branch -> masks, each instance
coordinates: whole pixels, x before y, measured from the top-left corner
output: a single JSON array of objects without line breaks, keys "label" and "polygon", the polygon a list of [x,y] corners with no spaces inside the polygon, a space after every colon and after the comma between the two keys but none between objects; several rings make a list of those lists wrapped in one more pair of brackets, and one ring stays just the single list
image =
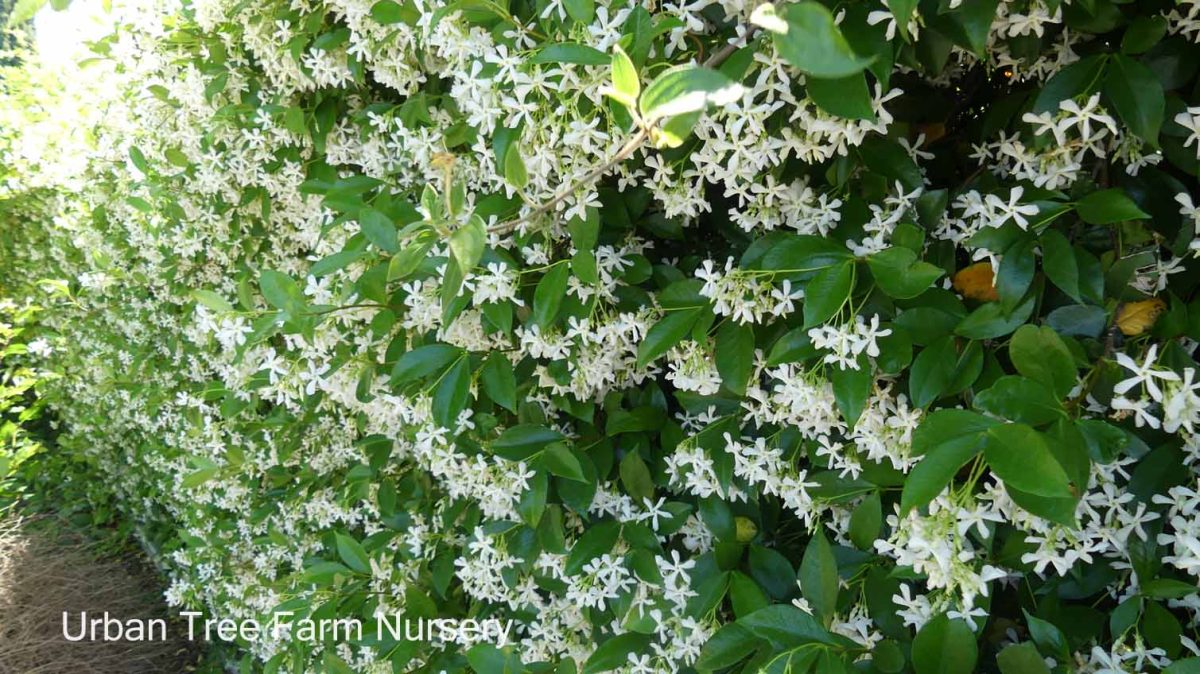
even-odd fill
[{"label": "branch", "polygon": [[[650,127],[641,127],[611,158],[523,216],[499,223],[489,228],[487,232],[503,235],[516,230],[520,225],[543,215],[555,208],[558,204],[599,180],[613,168],[635,153],[650,136]],[[702,63],[702,67],[711,68],[719,66],[750,39],[756,32],[757,28],[751,28],[743,37],[727,44]]]}]

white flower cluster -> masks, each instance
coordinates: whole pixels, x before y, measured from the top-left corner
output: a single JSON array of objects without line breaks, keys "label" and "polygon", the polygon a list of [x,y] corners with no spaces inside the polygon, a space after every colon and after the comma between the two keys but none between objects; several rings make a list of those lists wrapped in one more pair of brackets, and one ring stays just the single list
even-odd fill
[{"label": "white flower cluster", "polygon": [[[728,615],[691,613],[718,536],[691,503],[715,497],[747,510],[770,498],[802,525],[850,548],[856,509],[909,478],[925,458],[912,445],[928,410],[903,377],[876,367],[908,306],[874,292],[892,280],[870,265],[917,229],[951,251],[979,235],[1043,235],[1048,192],[1088,186],[1098,160],[1120,165],[1131,180],[1165,159],[1120,125],[1098,92],[1058,101],[974,149],[982,177],[950,193],[936,188],[937,137],[906,133],[899,82],[952,86],[975,65],[1007,71],[1015,81],[1045,81],[1078,59],[1073,47],[1094,38],[1061,28],[1067,8],[1046,0],[1000,2],[980,55],[956,45],[936,78],[902,62],[889,83],[872,74],[869,119],[830,115],[807,91],[816,85],[749,24],[755,6],[738,0],[650,3],[599,0],[589,12],[552,0],[528,20],[493,2],[481,7],[439,0],[116,2],[119,26],[89,70],[75,71],[61,113],[39,122],[0,158],[31,176],[0,179],[4,194],[51,187],[55,249],[28,252],[28,264],[71,278],[56,341],[34,340],[27,349],[71,373],[55,384],[69,432],[62,441],[96,459],[135,519],[168,524],[178,540],[169,557],[172,604],[205,604],[220,617],[257,618],[286,602],[324,602],[314,560],[344,559],[332,536],[353,531],[369,560],[354,572],[369,588],[373,611],[401,610],[431,593],[514,617],[524,661],[588,660],[601,638],[642,634],[647,644],[620,666],[636,674],[687,670]],[[979,624],[992,593],[1020,576],[1061,576],[1102,559],[1121,577],[1104,586],[1109,599],[1138,593],[1133,547],[1153,540],[1169,568],[1199,578],[1200,393],[1194,368],[1168,369],[1155,346],[1113,357],[1132,376],[1116,383],[1103,405],[1080,384],[1081,414],[1172,434],[1185,474],[1164,493],[1133,494],[1132,455],[1093,461],[1070,527],[1029,513],[978,460],[925,508],[887,512],[867,553],[910,572],[892,600],[904,624],[919,628],[941,612]],[[614,165],[632,132],[603,95],[614,46],[633,48],[642,31],[655,34],[641,60],[693,62],[719,38],[742,48],[743,96],[696,118],[684,152],[639,146]],[[825,237],[856,271],[844,301],[822,321],[804,318],[808,269],[744,269],[709,235],[711,217],[735,235]],[[695,286],[720,324],[753,333],[743,386],[730,386],[718,340],[692,328],[647,364],[638,357],[654,327],[677,311],[647,287]],[[1073,654],[1083,668],[1162,666],[1167,659],[1137,637]],[[868,9],[868,26],[897,41],[935,34],[918,13],[898,18],[899,3],[879,2]],[[869,649],[885,638],[857,597],[828,619],[830,630]],[[1158,294],[1187,261],[1140,255],[1132,289]],[[545,446],[510,460],[497,439],[536,426],[563,452],[552,465]],[[1166,13],[1170,32],[1200,41],[1200,3],[1187,1]],[[392,671],[382,653],[341,644],[337,655],[361,672]],[[1190,107],[1173,119],[1200,158],[1200,108]],[[1200,211],[1186,191],[1175,197],[1199,255]],[[296,645],[288,636],[251,644],[260,660],[286,656]],[[470,243],[487,250],[453,285],[456,259]],[[774,358],[770,345],[788,334],[810,355]],[[995,546],[1000,529],[1010,529],[1022,552],[1001,560]],[[577,558],[596,531],[617,531],[603,551]],[[858,169],[863,157],[902,165],[895,176]],[[1172,601],[1179,614],[1200,617],[1194,593]],[[1048,43],[1038,55],[1014,54],[1011,40]],[[422,349],[437,351],[428,372],[404,359]],[[462,243],[471,214],[484,222],[481,241]],[[581,58],[541,58],[550,46],[578,48]],[[296,284],[271,293],[268,270]],[[939,287],[946,314],[965,305]],[[873,142],[889,143],[896,157],[875,157]],[[976,245],[968,255],[995,260],[1000,255]],[[634,498],[640,476],[654,494]],[[559,297],[542,289],[565,277]],[[601,236],[580,232],[601,220]]]}]

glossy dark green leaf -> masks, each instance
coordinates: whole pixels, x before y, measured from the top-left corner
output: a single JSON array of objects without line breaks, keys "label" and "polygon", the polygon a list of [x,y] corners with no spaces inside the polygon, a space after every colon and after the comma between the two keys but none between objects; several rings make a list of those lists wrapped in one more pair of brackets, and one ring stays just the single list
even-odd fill
[{"label": "glossy dark green leaf", "polygon": [[841,78],[860,72],[870,64],[871,60],[855,54],[836,23],[833,15],[826,7],[812,0],[803,1],[782,6],[779,18],[786,22],[786,32],[773,32],[775,46],[784,59],[806,74],[827,78]]},{"label": "glossy dark green leaf", "polygon": [[692,329],[701,314],[701,308],[668,311],[662,319],[653,325],[647,332],[645,337],[638,346],[637,366],[642,367],[666,353],[674,346],[684,339]]},{"label": "glossy dark green leaf", "polygon": [[1103,89],[1104,95],[1111,103],[1117,115],[1127,128],[1153,148],[1158,148],[1158,139],[1165,112],[1165,98],[1162,85],[1151,69],[1125,54],[1113,54],[1107,67]]},{"label": "glossy dark green leaf", "polygon": [[883,522],[881,500],[878,492],[872,492],[856,507],[851,516],[849,527],[849,538],[857,548],[867,551],[872,551],[874,541],[878,536]]},{"label": "glossy dark green leaf", "polygon": [[1065,413],[1057,397],[1049,387],[1042,383],[1022,376],[1005,376],[1000,378],[989,388],[977,394],[973,405],[978,409],[999,417],[1032,425],[1047,424],[1064,417]]},{"label": "glossy dark green leaf", "polygon": [[1076,210],[1084,221],[1093,224],[1102,225],[1131,220],[1148,219],[1150,215],[1141,210],[1125,192],[1119,189],[1109,189],[1089,193],[1076,204]]},{"label": "glossy dark green leaf", "polygon": [[564,264],[557,264],[547,271],[539,282],[535,290],[532,319],[535,324],[544,327],[552,323],[557,316],[566,294],[567,282],[570,275],[569,267]]},{"label": "glossy dark green leaf", "polygon": [[806,285],[803,309],[804,327],[811,327],[822,323],[837,314],[851,294],[854,278],[854,264],[850,261],[845,261],[822,270]]},{"label": "glossy dark green leaf", "polygon": [[912,661],[916,674],[970,674],[974,672],[978,654],[975,635],[965,621],[958,619],[949,619],[946,615],[942,614],[933,618],[920,629],[912,643]]},{"label": "glossy dark green leaf", "polygon": [[496,352],[489,355],[485,361],[480,371],[480,380],[487,395],[497,404],[513,412],[517,412],[516,388],[515,377],[512,365],[504,354]]},{"label": "glossy dark green leaf", "polygon": [[982,450],[986,432],[1001,422],[966,410],[939,410],[928,415],[914,433],[912,445],[913,453],[922,457],[904,481],[900,506],[902,514],[913,508],[922,507],[934,498],[950,483],[961,468]]},{"label": "glossy dark green leaf", "polygon": [[739,395],[744,394],[750,376],[753,371],[754,359],[754,333],[751,326],[727,320],[717,331],[715,346],[715,363],[725,388]]},{"label": "glossy dark green leaf", "polygon": [[495,454],[514,461],[522,461],[540,451],[549,444],[562,441],[565,437],[557,431],[543,426],[531,424],[522,424],[504,430],[496,440],[492,442],[491,447]]},{"label": "glossy dark green leaf", "polygon": [[567,575],[578,575],[587,563],[599,556],[612,551],[620,535],[621,526],[619,522],[608,520],[591,525],[576,541],[566,559],[564,570]]},{"label": "glossy dark green leaf", "polygon": [[1002,674],[1050,674],[1050,670],[1047,666],[1043,658],[1031,641],[1007,646],[997,654],[997,664]]},{"label": "glossy dark green leaf", "polygon": [[456,361],[446,372],[436,387],[432,402],[432,409],[434,420],[442,427],[453,430],[457,427],[457,422],[459,415],[464,409],[469,399],[471,372],[468,358],[463,357]]},{"label": "glossy dark green leaf", "polygon": [[868,263],[876,282],[885,293],[896,299],[909,299],[917,296],[929,288],[932,283],[944,273],[940,268],[926,262],[918,260],[914,252],[906,248],[892,247],[876,253],[868,258]]},{"label": "glossy dark green leaf", "polygon": [[1032,495],[1053,498],[1070,498],[1072,494],[1067,475],[1050,450],[1044,435],[1025,424],[1009,423],[988,429],[985,436],[984,455],[992,472],[1009,486]]},{"label": "glossy dark green leaf", "polygon": [[1059,398],[1064,398],[1075,386],[1077,379],[1077,372],[1073,357],[1063,341],[1053,329],[1046,326],[1038,327],[1027,324],[1016,331],[1009,343],[1009,351],[1010,359],[1018,372],[1051,388]]},{"label": "glossy dark green leaf", "polygon": [[815,613],[828,623],[836,610],[839,586],[837,562],[833,554],[832,549],[823,532],[819,528],[807,544],[802,558],[798,575],[802,594],[812,607]]},{"label": "glossy dark green leaf", "polygon": [[849,119],[875,120],[875,116],[872,106],[872,96],[867,86],[865,75],[860,72],[840,78],[832,79],[810,77],[806,78],[806,89],[808,95],[816,105],[829,114]]}]

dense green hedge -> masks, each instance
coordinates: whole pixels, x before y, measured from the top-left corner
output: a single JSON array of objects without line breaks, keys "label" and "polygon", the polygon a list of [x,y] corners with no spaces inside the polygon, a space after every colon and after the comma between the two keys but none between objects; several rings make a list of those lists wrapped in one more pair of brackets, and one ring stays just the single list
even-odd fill
[{"label": "dense green hedge", "polygon": [[515,645],[351,639],[315,644],[277,634],[241,643],[246,671],[506,671],[1035,672],[1196,671],[1200,560],[1196,266],[1200,140],[1200,2],[909,0],[749,4],[736,0],[636,3],[587,0],[209,0],[116,3],[114,31],[58,85],[9,86],[3,244],[9,285],[52,277],[53,368],[63,375],[47,392],[68,430],[63,447],[93,461],[174,572],[168,600],[224,618],[313,617],[460,617],[513,619]]}]

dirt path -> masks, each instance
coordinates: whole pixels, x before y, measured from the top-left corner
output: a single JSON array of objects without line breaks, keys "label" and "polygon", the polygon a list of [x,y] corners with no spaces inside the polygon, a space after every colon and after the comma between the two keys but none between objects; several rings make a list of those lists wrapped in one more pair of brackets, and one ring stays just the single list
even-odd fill
[{"label": "dirt path", "polygon": [[196,671],[197,645],[180,638],[179,629],[167,629],[167,641],[92,641],[68,642],[63,635],[63,611],[69,611],[77,628],[80,610],[96,616],[106,611],[115,618],[166,618],[167,611],[161,597],[161,580],[134,555],[116,559],[102,555],[96,547],[71,535],[58,533],[53,522],[43,520],[35,523],[0,522],[0,674],[154,674]]}]

